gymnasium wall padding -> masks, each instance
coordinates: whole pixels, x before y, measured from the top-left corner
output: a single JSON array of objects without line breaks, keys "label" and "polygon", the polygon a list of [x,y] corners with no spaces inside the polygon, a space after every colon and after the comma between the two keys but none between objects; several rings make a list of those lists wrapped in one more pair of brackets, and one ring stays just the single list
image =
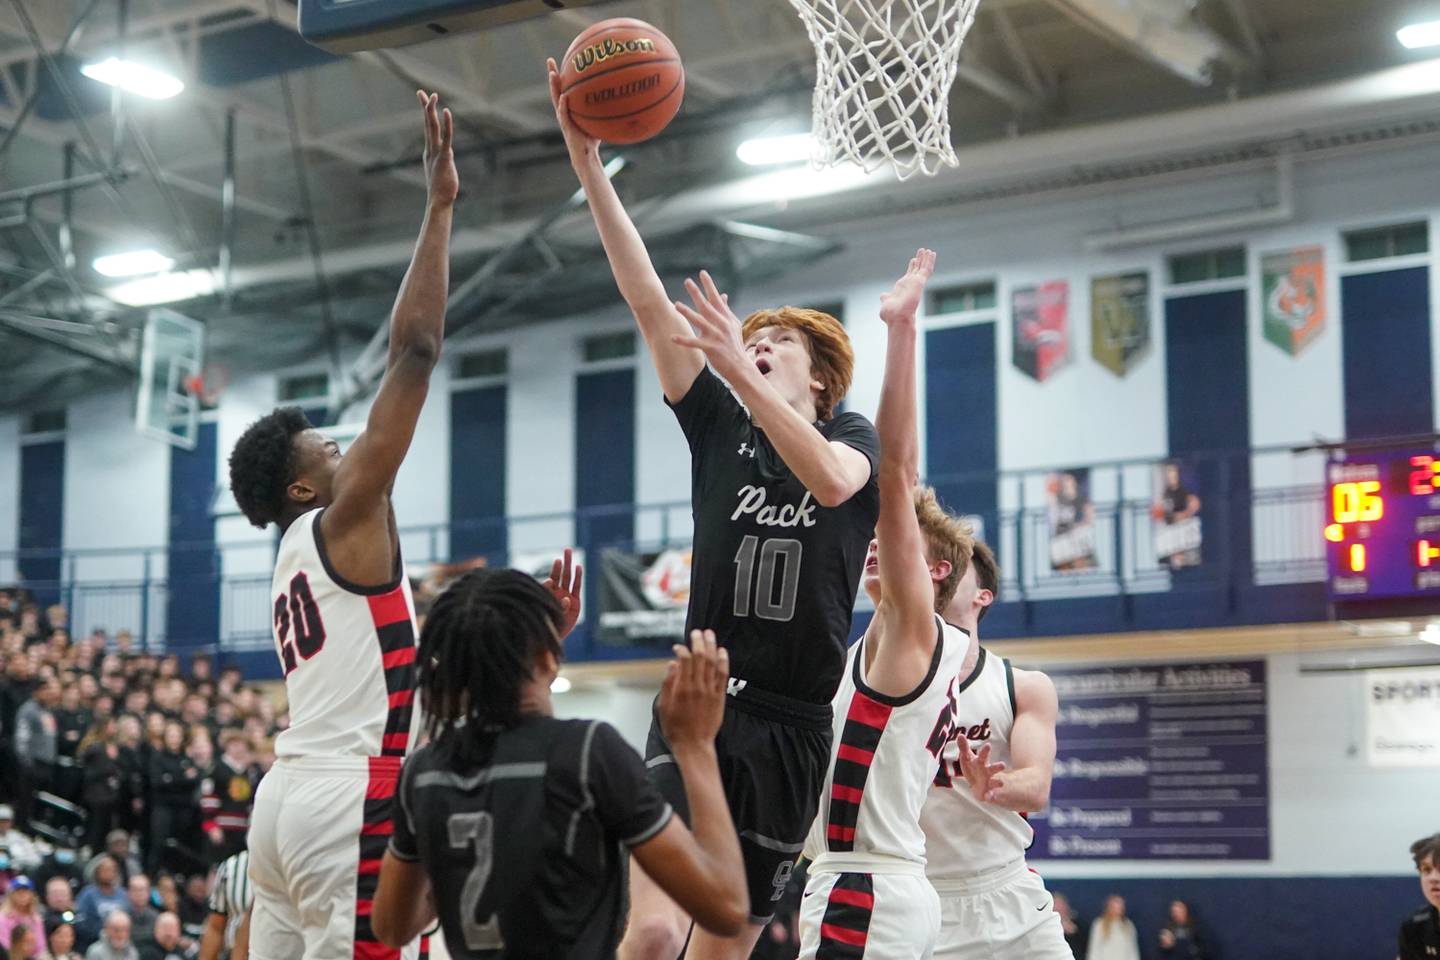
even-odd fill
[{"label": "gymnasium wall padding", "polygon": [[217,425],[213,421],[200,423],[195,448],[189,451],[172,447],[170,466],[170,506],[168,564],[169,574],[165,620],[167,649],[176,652],[215,647],[220,635],[220,559],[216,547],[215,521],[210,512],[217,472]]},{"label": "gymnasium wall padding", "polygon": [[[592,576],[586,577],[584,604],[588,610],[599,610],[598,578],[600,550],[612,545],[628,548],[635,538],[636,439],[636,371],[631,368],[577,374],[575,386],[575,470],[576,544],[584,550]],[[591,650],[590,626],[597,620],[590,617],[569,646],[579,649]]]},{"label": "gymnasium wall padding", "polygon": [[[17,545],[20,550],[58,550],[62,545],[65,455],[65,439],[22,444],[20,450],[18,525]],[[19,559],[18,568],[24,581],[33,585],[37,600],[42,606],[58,601],[62,559],[56,557],[30,557]]]},{"label": "gymnasium wall padding", "polygon": [[492,566],[506,563],[508,547],[508,527],[505,521],[506,506],[508,387],[503,384],[456,391],[451,394],[450,471],[450,557],[457,561],[479,556],[486,556]]},{"label": "gymnasium wall padding", "polygon": [[1414,268],[1346,276],[1341,279],[1345,436],[1351,440],[1432,432],[1435,426],[1433,394],[1429,268]]},{"label": "gymnasium wall padding", "polygon": [[998,468],[996,330],[993,322],[928,330],[925,335],[925,373],[923,423],[926,446],[925,475],[930,478],[942,503],[957,513],[983,516],[985,535],[993,541],[999,530],[996,481],[994,475]]}]

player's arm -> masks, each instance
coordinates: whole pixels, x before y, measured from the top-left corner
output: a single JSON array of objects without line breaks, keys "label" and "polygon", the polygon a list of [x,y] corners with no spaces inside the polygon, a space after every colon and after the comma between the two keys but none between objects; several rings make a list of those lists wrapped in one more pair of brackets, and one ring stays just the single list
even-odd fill
[{"label": "player's arm", "polygon": [[728,305],[728,298],[718,290],[708,272],[701,271],[699,284],[687,279],[685,287],[695,305],[674,304],[692,329],[672,336],[676,344],[701,351],[718,373],[733,387],[757,424],[765,433],[787,466],[822,506],[835,507],[845,503],[869,482],[873,464],[865,454],[844,442],[827,440],[772,387],[749,356],[740,337],[741,323]]},{"label": "player's arm", "polygon": [[714,744],[724,710],[725,688],[729,670],[727,652],[717,646],[713,632],[693,632],[690,649],[676,645],[676,660],[670,664],[659,705],[662,726],[680,770],[691,809],[693,833],[675,816],[656,836],[630,848],[641,867],[698,925],[719,936],[738,935],[749,919],[750,906],[738,839],[723,791]]},{"label": "player's arm", "polygon": [[420,862],[404,860],[396,856],[393,847],[386,850],[382,863],[378,887],[372,907],[372,930],[379,941],[393,948],[402,948],[435,923],[434,900],[428,875]]},{"label": "player's arm", "polygon": [[[449,247],[454,204],[460,187],[452,150],[453,120],[449,110],[437,114],[438,95],[417,93],[424,106],[426,141],[424,162],[428,192],[426,212],[416,247],[392,310],[386,368],[363,430],[336,470],[333,502],[322,518],[326,538],[336,546],[352,532],[368,538],[383,533],[388,539],[389,491],[410,444],[427,395],[430,376],[440,357],[449,284]],[[352,578],[344,566],[352,551],[342,549],[333,557],[342,574],[365,584],[389,580],[394,545],[382,558],[361,560],[361,565],[377,567]]]},{"label": "player's arm", "polygon": [[961,771],[977,799],[1017,812],[1028,813],[1045,809],[1048,804],[1056,750],[1056,725],[1058,713],[1058,696],[1052,680],[1042,672],[1016,670],[1014,674],[1016,714],[1010,737],[1011,767],[988,763],[989,747],[985,745],[977,755],[962,738],[959,744]]},{"label": "player's arm", "polygon": [[674,344],[672,337],[689,331],[675,310],[652,263],[641,236],[631,220],[599,159],[599,141],[582,132],[570,118],[568,97],[560,94],[560,76],[554,59],[546,61],[552,100],[572,163],[586,197],[620,293],[629,306],[650,351],[666,398],[672,403],[681,402],[706,363],[700,351]]},{"label": "player's arm", "polygon": [[935,253],[922,248],[911,261],[906,274],[882,300],[881,317],[887,328],[887,350],[877,424],[881,447],[879,474],[880,508],[876,531],[887,635],[885,664],[877,658],[870,681],[882,693],[904,694],[914,687],[913,667],[928,668],[935,638],[933,586],[926,558],[926,547],[915,512],[913,493],[918,474],[919,448],[917,432],[916,368],[917,308],[926,282],[934,269]]},{"label": "player's arm", "polygon": [[253,907],[246,911],[244,918],[237,930],[235,941],[232,947],[229,960],[249,960],[249,946],[251,923],[253,912]]},{"label": "player's arm", "polygon": [[208,916],[204,926],[197,960],[221,960],[221,955],[227,918],[224,914],[211,912]]}]

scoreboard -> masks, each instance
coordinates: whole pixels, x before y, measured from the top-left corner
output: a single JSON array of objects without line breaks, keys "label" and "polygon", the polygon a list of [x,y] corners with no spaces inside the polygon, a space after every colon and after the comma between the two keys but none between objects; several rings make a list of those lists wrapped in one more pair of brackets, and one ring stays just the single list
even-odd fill
[{"label": "scoreboard", "polygon": [[1336,601],[1435,597],[1440,603],[1440,452],[1380,452],[1344,457],[1327,465],[1326,538],[1329,595]]}]

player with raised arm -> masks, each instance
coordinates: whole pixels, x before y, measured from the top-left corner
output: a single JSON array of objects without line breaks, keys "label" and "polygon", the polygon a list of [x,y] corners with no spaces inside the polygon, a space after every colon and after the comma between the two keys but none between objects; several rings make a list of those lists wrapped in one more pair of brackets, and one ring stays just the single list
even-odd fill
[{"label": "player with raised arm", "polygon": [[[729,651],[732,675],[726,713],[716,745],[727,801],[740,835],[753,917],[740,936],[723,938],[697,930],[686,955],[701,960],[747,958],[783,892],[813,815],[829,752],[832,699],[842,673],[856,591],[878,511],[878,443],[873,425],[856,412],[834,413],[850,384],[855,359],[843,326],[824,313],[790,307],[753,313],[741,324],[707,273],[686,285],[693,307],[672,303],[600,162],[598,143],[573,126],[553,60],[549,65],[555,112],[618,285],[649,347],[666,400],[674,411],[691,449],[694,546],[687,628],[712,627]],[[641,869],[632,871],[632,912],[621,954],[627,960],[672,960],[684,949],[689,918]],[[646,752],[650,774],[670,803],[687,816],[685,790],[660,724],[655,723]]]},{"label": "player with raised arm", "polygon": [[918,823],[922,806],[938,768],[940,751],[953,729],[952,707],[960,664],[968,645],[963,632],[940,618],[970,564],[973,542],[969,529],[941,509],[930,489],[917,489],[916,310],[935,261],[934,253],[922,248],[911,262],[908,272],[882,300],[881,317],[888,329],[883,388],[877,420],[882,452],[879,470],[880,514],[866,567],[865,587],[877,608],[866,634],[851,649],[844,678],[835,699],[835,746],[806,848],[813,860],[800,913],[801,958],[873,957],[894,960],[930,957],[940,925],[939,900],[925,876],[925,839]]},{"label": "player with raised arm", "polygon": [[702,926],[724,936],[741,930],[749,916],[740,852],[720,782],[713,741],[723,713],[729,661],[710,631],[692,633],[690,648],[677,645],[659,699],[660,715],[696,816],[692,835],[646,777],[643,759],[603,720],[556,720],[550,690],[562,656],[562,607],[542,586],[518,571],[479,570],[465,575],[438,598],[428,617],[420,643],[420,687],[431,740],[406,762],[398,794],[400,809],[381,873],[373,920],[376,932],[388,944],[406,943],[439,917],[449,953],[458,960],[483,956],[601,960],[613,957],[624,924],[626,851]]},{"label": "player with raised arm", "polygon": [[983,957],[998,960],[1072,960],[1060,919],[1039,876],[1027,868],[1024,857],[1034,835],[1024,815],[1047,807],[1056,747],[1057,694],[1053,683],[1044,673],[1014,669],[1009,661],[989,653],[979,642],[979,624],[998,595],[1000,575],[994,555],[984,543],[976,543],[972,563],[945,612],[945,619],[971,635],[956,690],[954,737],[944,748],[941,765],[925,803],[920,822],[926,837],[927,874],[940,897],[942,922],[935,958]]},{"label": "player with raised arm", "polygon": [[449,110],[438,112],[438,95],[418,92],[424,118],[427,207],[417,246],[392,311],[387,365],[363,431],[344,454],[295,408],[280,408],[248,427],[229,460],[232,491],[246,518],[262,529],[274,522],[283,530],[273,576],[273,635],[285,678],[292,725],[275,740],[276,763],[258,790],[249,833],[250,875],[254,896],[248,951],[255,960],[381,960],[402,955],[377,943],[370,928],[370,909],[380,858],[390,830],[391,800],[403,758],[412,745],[415,668],[415,615],[390,496],[395,477],[410,445],[440,352],[447,299],[452,209],[460,188],[452,151],[453,121]]}]

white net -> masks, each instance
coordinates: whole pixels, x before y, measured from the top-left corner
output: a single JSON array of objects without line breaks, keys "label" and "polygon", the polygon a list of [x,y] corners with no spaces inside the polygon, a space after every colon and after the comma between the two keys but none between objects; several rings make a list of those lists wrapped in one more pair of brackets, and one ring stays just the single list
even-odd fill
[{"label": "white net", "polygon": [[789,0],[801,16],[816,51],[817,80],[813,100],[813,136],[816,142],[815,163],[823,167],[849,160],[870,171],[890,162],[902,181],[918,172],[933,176],[942,166],[959,164],[951,143],[948,110],[949,93],[957,74],[961,45],[973,22],[979,0]]}]

